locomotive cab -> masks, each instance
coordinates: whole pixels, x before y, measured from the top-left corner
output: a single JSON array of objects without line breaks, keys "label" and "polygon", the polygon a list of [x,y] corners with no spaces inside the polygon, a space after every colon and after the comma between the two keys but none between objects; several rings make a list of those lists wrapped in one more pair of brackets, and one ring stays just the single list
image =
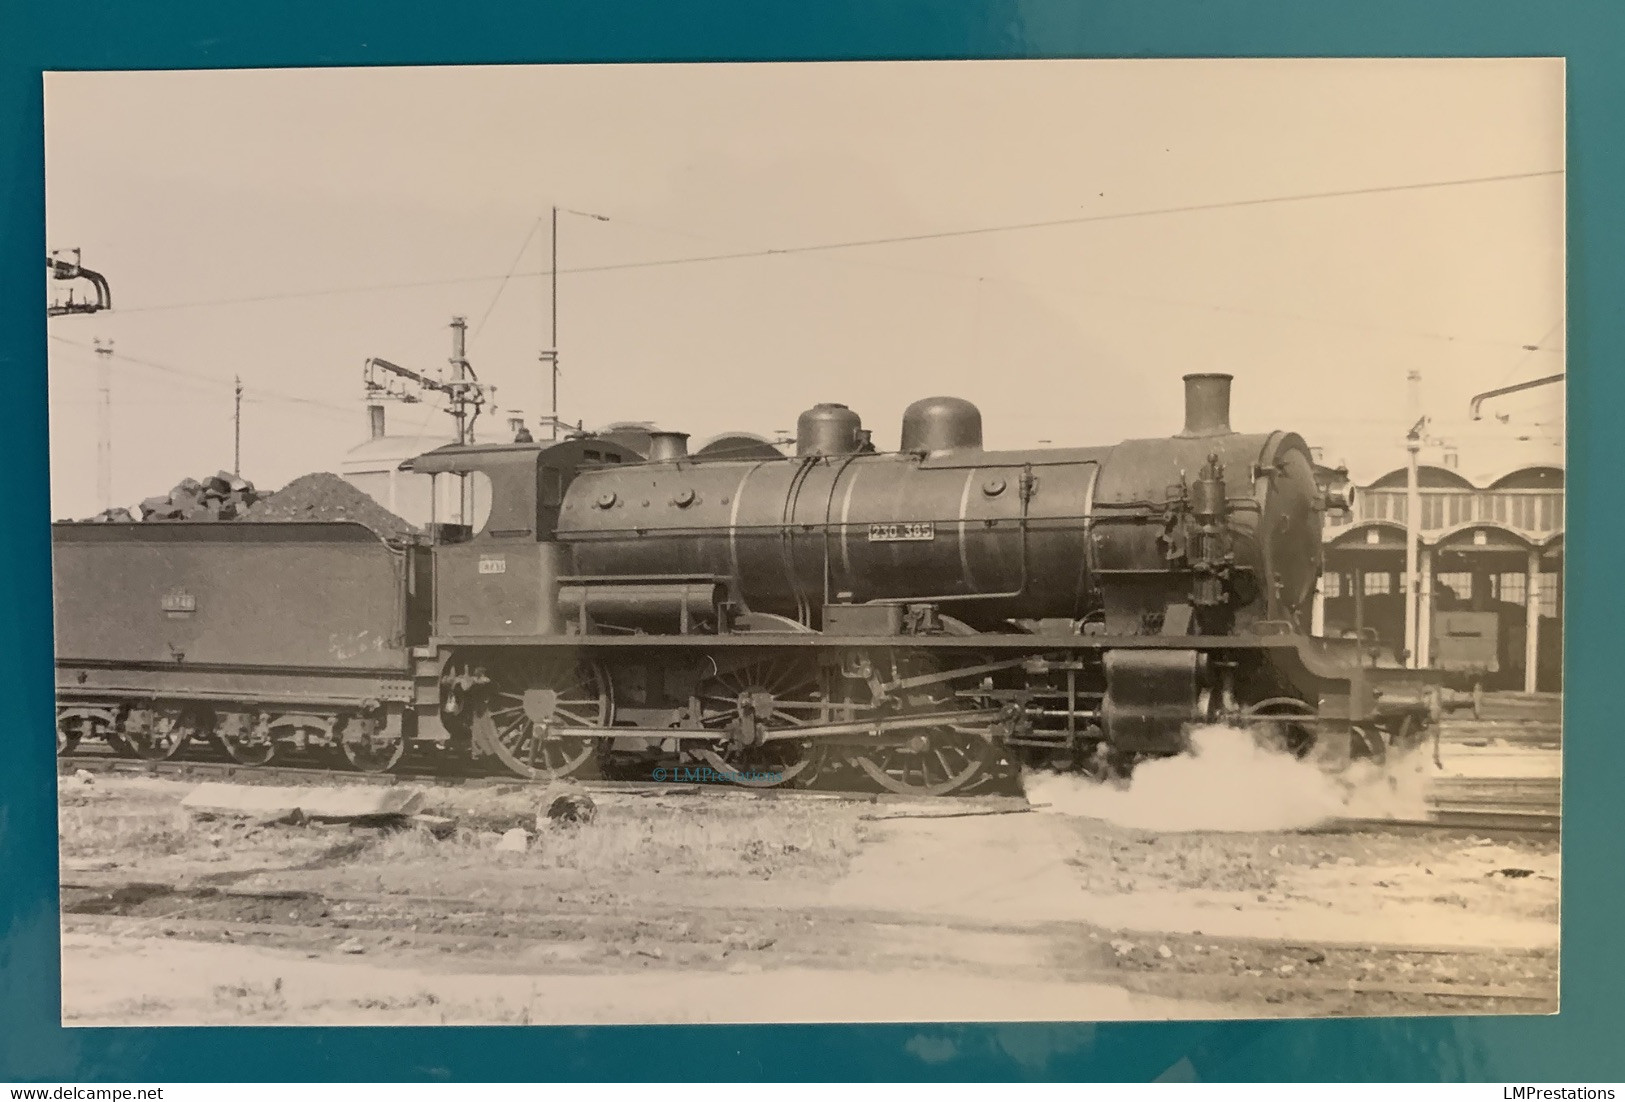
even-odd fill
[{"label": "locomotive cab", "polygon": [[568,487],[583,469],[640,462],[641,457],[626,444],[603,438],[588,437],[556,443],[514,443],[445,446],[405,462],[400,469],[433,476],[446,475],[463,479],[479,473],[489,485],[490,507],[477,531],[470,525],[444,525],[432,550],[435,604],[432,616],[433,636],[451,639],[522,637],[560,634],[564,630],[558,603],[559,579],[570,572],[568,550],[555,541],[561,505]]}]

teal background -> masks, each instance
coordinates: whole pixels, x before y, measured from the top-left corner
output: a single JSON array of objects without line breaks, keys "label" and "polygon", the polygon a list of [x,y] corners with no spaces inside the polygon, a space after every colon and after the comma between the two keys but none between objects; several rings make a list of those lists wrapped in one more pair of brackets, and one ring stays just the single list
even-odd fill
[{"label": "teal background", "polygon": [[[476,5],[422,0],[125,3],[0,0],[0,434],[8,456],[0,534],[0,872],[0,1080],[131,1081],[686,1079],[1124,1079],[1614,1081],[1625,1079],[1622,837],[1625,775],[1615,699],[1625,606],[1611,563],[1625,544],[1617,495],[1620,410],[1625,403],[1625,188],[1625,7],[1616,0],[825,0],[694,3],[687,0],[584,0]],[[1569,325],[1568,714],[1562,1015],[1538,1018],[1093,1025],[388,1029],[61,1030],[59,1020],[46,424],[46,327],[39,274],[44,242],[40,71],[61,69],[747,60],[1196,56],[1567,56],[1569,83]]]}]

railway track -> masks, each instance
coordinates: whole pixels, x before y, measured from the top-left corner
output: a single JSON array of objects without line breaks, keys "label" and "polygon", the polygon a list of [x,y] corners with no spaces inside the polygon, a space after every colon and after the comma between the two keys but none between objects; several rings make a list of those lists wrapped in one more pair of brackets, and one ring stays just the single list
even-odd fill
[{"label": "railway track", "polygon": [[1352,831],[1370,829],[1401,831],[1460,831],[1501,836],[1555,836],[1561,832],[1561,783],[1559,777],[1469,777],[1447,776],[1433,779],[1426,794],[1427,816],[1419,819],[1383,818],[1353,818],[1338,820],[1321,828],[1328,831]]},{"label": "railway track", "polygon": [[[564,781],[522,778],[507,774],[489,775],[403,772],[382,774],[310,766],[246,766],[231,762],[174,760],[156,762],[101,755],[77,756],[58,758],[58,776],[71,776],[81,770],[93,774],[266,785],[303,786],[360,785],[386,787],[401,785],[484,788],[546,787],[554,783],[588,791],[649,795],[712,792],[767,799],[829,800],[872,803],[918,803],[923,798],[886,792],[832,791],[786,788],[757,788],[716,781],[584,779],[575,777]],[[956,805],[1026,805],[1023,797],[990,792],[982,788],[941,798]]]},{"label": "railway track", "polygon": [[1488,807],[1467,810],[1435,811],[1426,819],[1376,818],[1348,818],[1333,820],[1313,829],[1312,833],[1350,833],[1373,832],[1411,833],[1462,833],[1508,839],[1554,837],[1560,835],[1560,817],[1556,814],[1533,814],[1518,810],[1507,810]]},{"label": "railway track", "polygon": [[[1317,832],[1343,833],[1373,830],[1397,832],[1464,832],[1505,837],[1556,836],[1560,831],[1560,780],[1555,777],[1523,778],[1436,778],[1427,797],[1428,813],[1425,818],[1354,817],[1335,820],[1316,828]],[[188,761],[153,762],[91,755],[59,758],[58,775],[71,775],[80,770],[96,774],[266,785],[419,785],[474,787],[545,786],[550,782],[503,775],[373,774],[317,767],[276,766],[250,767],[228,762]],[[699,793],[705,791],[768,799],[833,800],[879,803],[918,802],[916,798],[884,793],[746,788],[723,783],[594,779],[570,780],[570,786],[592,791],[643,795]],[[955,805],[1027,806],[1024,796],[983,794],[952,797]]]}]

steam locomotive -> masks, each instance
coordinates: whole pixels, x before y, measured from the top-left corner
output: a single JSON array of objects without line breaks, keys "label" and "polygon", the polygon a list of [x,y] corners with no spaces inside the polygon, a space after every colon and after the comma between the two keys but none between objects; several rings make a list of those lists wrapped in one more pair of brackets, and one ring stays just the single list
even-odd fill
[{"label": "steam locomotive", "polygon": [[90,736],[157,760],[206,737],[246,764],[265,764],[283,748],[330,748],[364,771],[394,769],[408,750],[495,760],[520,777],[563,776],[661,758],[700,763],[741,784],[801,784],[844,773],[896,792],[938,796],[970,787],[1010,762],[1113,774],[1142,758],[1180,753],[1199,724],[1242,725],[1291,754],[1376,755],[1438,718],[1445,696],[1422,672],[1372,668],[1356,640],[1314,638],[1308,631],[1325,512],[1351,505],[1346,479],[1319,480],[1308,446],[1293,432],[1237,433],[1229,427],[1230,376],[1187,375],[1182,432],[1099,447],[985,451],[979,410],[961,398],[924,398],[906,409],[897,452],[877,452],[856,412],[823,403],[799,416],[794,456],[740,435],[689,454],[683,434],[653,433],[642,448],[611,436],[443,447],[408,461],[404,470],[487,483],[491,506],[481,528],[439,526],[429,541],[387,541],[348,523],[61,524],[54,527],[59,746]]}]

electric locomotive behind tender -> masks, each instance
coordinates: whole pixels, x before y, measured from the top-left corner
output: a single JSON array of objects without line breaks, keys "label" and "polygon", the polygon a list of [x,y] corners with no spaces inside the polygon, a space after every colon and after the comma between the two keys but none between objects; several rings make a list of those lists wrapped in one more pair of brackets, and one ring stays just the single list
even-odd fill
[{"label": "electric locomotive behind tender", "polygon": [[757,783],[780,783],[848,767],[895,791],[942,794],[976,782],[1002,756],[1100,771],[1184,749],[1191,726],[1212,721],[1252,726],[1291,749],[1380,751],[1397,729],[1427,721],[1439,698],[1402,685],[1381,693],[1353,641],[1312,639],[1306,629],[1320,567],[1322,514],[1349,503],[1348,485],[1318,486],[1308,448],[1295,433],[1238,434],[1229,427],[1229,375],[1188,375],[1183,432],[1109,447],[984,451],[977,409],[958,398],[926,398],[907,409],[898,452],[877,454],[853,411],[827,404],[802,414],[793,458],[760,447],[745,455],[686,455],[680,434],[657,434],[647,460],[560,465],[557,449],[444,448],[411,462],[416,471],[490,475],[501,503],[469,543],[435,549],[435,638],[444,662],[439,715],[453,737],[465,737],[518,772],[568,772],[633,749],[681,751]]}]

